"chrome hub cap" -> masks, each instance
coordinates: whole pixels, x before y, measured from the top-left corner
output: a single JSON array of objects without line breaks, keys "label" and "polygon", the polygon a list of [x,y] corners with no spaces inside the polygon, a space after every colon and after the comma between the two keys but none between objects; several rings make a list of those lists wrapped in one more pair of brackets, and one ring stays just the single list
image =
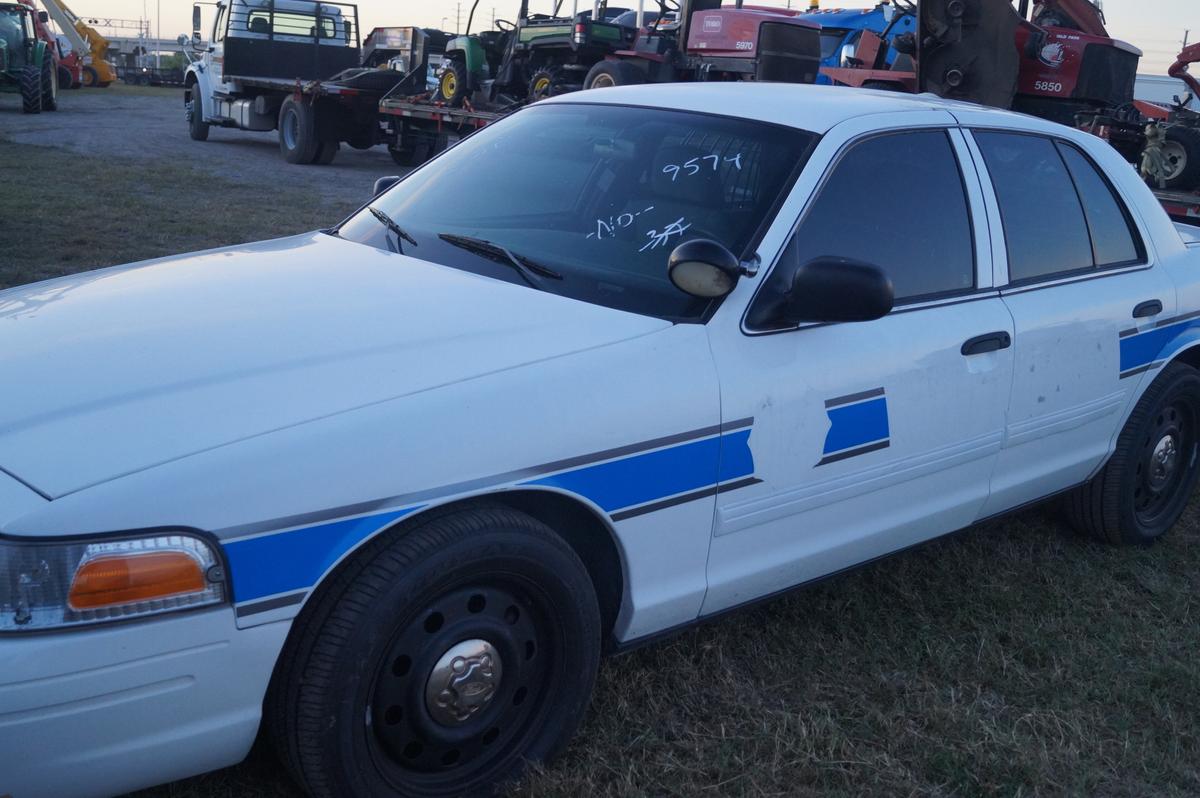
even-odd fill
[{"label": "chrome hub cap", "polygon": [[1166,435],[1159,440],[1154,449],[1151,460],[1152,469],[1151,482],[1157,484],[1163,483],[1170,477],[1174,470],[1178,456],[1177,444],[1173,435]]},{"label": "chrome hub cap", "polygon": [[426,685],[425,698],[428,711],[434,720],[446,726],[456,726],[465,723],[489,704],[496,694],[502,678],[502,665],[497,650],[490,642],[480,639],[470,639],[457,644],[444,653],[433,667]]}]

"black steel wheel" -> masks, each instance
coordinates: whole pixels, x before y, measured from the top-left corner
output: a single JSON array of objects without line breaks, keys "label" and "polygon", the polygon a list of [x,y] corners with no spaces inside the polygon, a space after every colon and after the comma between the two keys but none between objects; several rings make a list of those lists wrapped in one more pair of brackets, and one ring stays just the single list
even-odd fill
[{"label": "black steel wheel", "polygon": [[19,81],[19,88],[22,100],[22,113],[33,114],[40,113],[42,109],[42,95],[41,72],[39,66],[27,65],[21,69]]},{"label": "black steel wheel", "polygon": [[297,779],[315,796],[450,796],[491,794],[530,762],[546,760],[564,747],[586,709],[600,656],[600,622],[596,596],[586,569],[574,551],[548,527],[522,513],[494,505],[435,515],[409,529],[369,544],[346,565],[300,617],[279,662],[268,701],[275,740]]},{"label": "black steel wheel", "polygon": [[1171,363],[1152,383],[1138,403],[1118,438],[1116,450],[1102,471],[1090,481],[1066,496],[1066,509],[1072,524],[1082,532],[1107,542],[1147,545],[1159,539],[1176,523],[1186,507],[1200,474],[1200,372],[1182,363]]}]

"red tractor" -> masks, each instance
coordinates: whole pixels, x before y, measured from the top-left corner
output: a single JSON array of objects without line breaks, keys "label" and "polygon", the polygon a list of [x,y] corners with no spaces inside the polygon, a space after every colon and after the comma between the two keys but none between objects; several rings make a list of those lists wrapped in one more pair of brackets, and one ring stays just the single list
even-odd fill
[{"label": "red tractor", "polygon": [[[896,0],[896,13],[917,15],[917,33],[899,36],[891,41],[864,32],[855,63],[848,67],[822,70],[837,84],[912,92],[931,92],[943,97],[1014,110],[1090,131],[1108,140],[1130,163],[1139,163],[1147,144],[1146,121],[1134,105],[1134,87],[1141,50],[1108,35],[1101,9],[1089,0],[1018,0],[1014,8],[1013,0],[921,0],[919,6],[908,0]],[[888,68],[886,58],[889,46],[908,58],[899,58]],[[1168,130],[1168,138],[1190,137],[1190,133]],[[1180,173],[1172,183],[1180,184],[1186,176]]]},{"label": "red tractor", "polygon": [[589,69],[583,85],[584,89],[644,83],[714,80],[751,80],[802,83],[813,83],[817,78],[821,56],[819,25],[797,18],[798,11],[746,6],[739,0],[731,7],[722,7],[720,0],[659,0],[660,12],[654,23],[640,30],[632,49],[617,51]]}]

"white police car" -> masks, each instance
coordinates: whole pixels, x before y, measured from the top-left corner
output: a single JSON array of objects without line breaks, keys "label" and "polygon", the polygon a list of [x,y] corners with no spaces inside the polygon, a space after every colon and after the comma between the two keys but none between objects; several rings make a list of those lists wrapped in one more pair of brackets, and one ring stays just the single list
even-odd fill
[{"label": "white police car", "polygon": [[392,187],[334,230],[85,274],[0,292],[0,793],[20,797],[112,794],[236,763],[265,724],[293,775],[314,796],[459,794],[486,790],[563,748],[586,708],[602,648],[628,645],[1061,492],[1078,528],[1110,542],[1151,543],[1176,522],[1196,480],[1200,381],[1200,253],[1187,228],[1174,226],[1130,167],[1101,140],[1030,118],[922,98],[786,84],[704,84],[617,88],[542,101],[474,135]]}]

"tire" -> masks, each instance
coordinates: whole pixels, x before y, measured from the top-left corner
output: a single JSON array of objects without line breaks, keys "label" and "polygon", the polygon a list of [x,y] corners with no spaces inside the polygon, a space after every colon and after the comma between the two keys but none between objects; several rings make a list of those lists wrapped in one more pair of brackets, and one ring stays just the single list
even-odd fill
[{"label": "tire", "polygon": [[335,140],[329,140],[320,143],[317,148],[316,153],[312,162],[317,165],[327,165],[333,162],[340,148],[339,142]]},{"label": "tire", "polygon": [[1078,531],[1101,541],[1116,544],[1148,545],[1159,539],[1176,523],[1186,507],[1200,471],[1200,372],[1185,364],[1172,363],[1154,380],[1138,403],[1118,438],[1115,452],[1101,471],[1092,480],[1068,494],[1064,503],[1068,519]]},{"label": "tire", "polygon": [[61,89],[70,89],[73,85],[73,79],[70,70],[65,67],[66,66],[59,65],[56,70],[57,74],[58,86]]},{"label": "tire", "polygon": [[389,153],[396,164],[401,167],[412,168],[424,163],[430,156],[430,145],[426,143],[419,143],[409,147],[399,148],[389,148]]},{"label": "tire", "polygon": [[646,83],[646,77],[642,70],[630,62],[621,60],[604,60],[594,64],[588,72],[583,85],[584,89],[603,88],[615,86],[636,85]]},{"label": "tire", "polygon": [[87,88],[94,88],[98,86],[99,82],[99,76],[97,70],[90,66],[84,66],[83,69],[82,85]]},{"label": "tire", "polygon": [[543,68],[535,71],[530,79],[528,86],[528,97],[531,102],[553,95],[561,82],[560,70],[551,68]]},{"label": "tire", "polygon": [[309,104],[289,96],[284,100],[280,109],[278,124],[278,134],[281,153],[287,162],[295,164],[311,164],[317,154],[318,143],[315,133],[315,121],[313,111]]},{"label": "tire", "polygon": [[21,70],[19,81],[19,87],[22,100],[22,112],[28,114],[36,114],[42,111],[42,96],[41,71],[39,67],[28,65]]},{"label": "tire", "polygon": [[464,62],[454,59],[444,64],[438,78],[438,86],[434,96],[435,100],[443,102],[452,107],[460,107],[469,93],[470,77]]},{"label": "tire", "polygon": [[41,65],[41,88],[42,94],[41,103],[43,111],[53,112],[58,109],[57,99],[59,86],[57,69],[51,58],[50,53],[46,52]]},{"label": "tire", "polygon": [[[303,611],[280,657],[266,703],[274,742],[293,775],[315,798],[342,796],[446,796],[491,794],[499,784],[518,776],[526,763],[548,760],[565,746],[586,711],[600,656],[600,617],[593,585],[576,553],[544,524],[509,508],[489,506],[434,515],[401,534],[382,535],[353,556]],[[454,654],[467,658],[468,670],[453,661]],[[429,686],[431,678],[445,682],[440,691]]]},{"label": "tire", "polygon": [[198,83],[192,83],[189,91],[187,105],[187,111],[190,139],[197,141],[206,141],[209,135],[210,125],[203,121],[202,101],[198,94],[199,90]]},{"label": "tire", "polygon": [[1175,124],[1167,129],[1164,150],[1169,166],[1165,179],[1166,189],[1192,190],[1200,187],[1200,129]]}]

